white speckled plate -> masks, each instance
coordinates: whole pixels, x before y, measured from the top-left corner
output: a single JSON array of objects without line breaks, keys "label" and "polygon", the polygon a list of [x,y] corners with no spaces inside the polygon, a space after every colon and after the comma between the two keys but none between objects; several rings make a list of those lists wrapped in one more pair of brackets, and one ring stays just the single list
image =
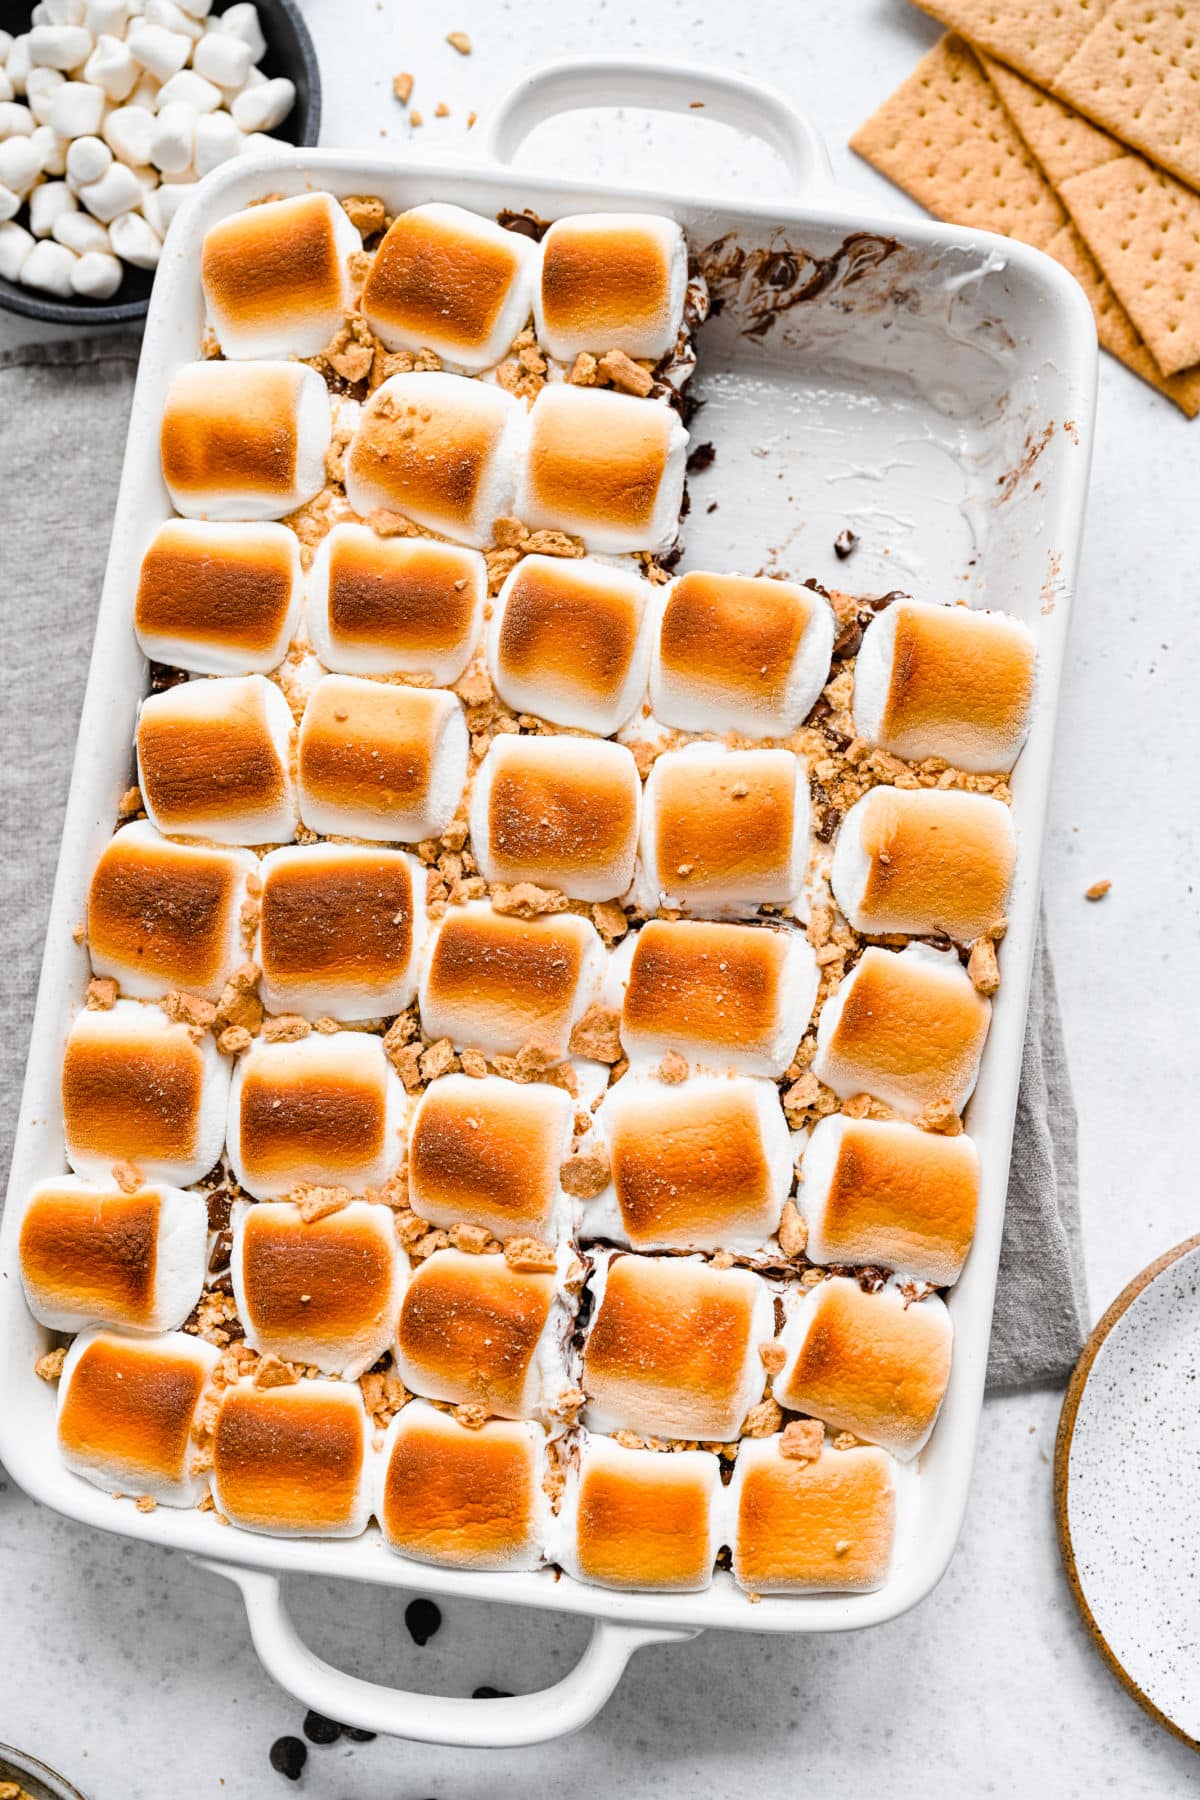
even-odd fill
[{"label": "white speckled plate", "polygon": [[1070,1380],[1061,1416],[1055,1454],[1055,1509],[1064,1567],[1083,1619],[1110,1668],[1139,1703],[1167,1729],[1200,1751],[1200,1237],[1193,1237],[1157,1260],[1128,1286],[1099,1321]]}]

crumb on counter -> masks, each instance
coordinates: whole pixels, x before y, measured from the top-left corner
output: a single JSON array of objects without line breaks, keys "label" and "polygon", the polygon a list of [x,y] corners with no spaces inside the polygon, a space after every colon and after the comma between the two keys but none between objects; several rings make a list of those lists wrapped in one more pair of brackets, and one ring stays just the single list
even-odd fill
[{"label": "crumb on counter", "polygon": [[467,32],[456,30],[447,34],[446,42],[462,56],[469,56],[472,52],[472,42]]},{"label": "crumb on counter", "polygon": [[402,105],[407,105],[412,93],[414,85],[414,78],[412,74],[406,71],[395,74],[392,81],[392,90],[394,98]]},{"label": "crumb on counter", "polygon": [[1112,883],[1110,879],[1101,879],[1091,884],[1085,891],[1085,897],[1088,901],[1095,902],[1104,898],[1111,891]]}]

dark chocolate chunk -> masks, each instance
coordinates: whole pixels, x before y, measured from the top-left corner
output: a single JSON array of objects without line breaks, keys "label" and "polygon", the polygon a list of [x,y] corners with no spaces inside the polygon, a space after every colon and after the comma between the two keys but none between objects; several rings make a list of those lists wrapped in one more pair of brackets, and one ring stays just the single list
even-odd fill
[{"label": "dark chocolate chunk", "polygon": [[477,1699],[496,1699],[513,1697],[509,1691],[485,1685],[473,1689],[472,1698]]},{"label": "dark chocolate chunk", "polygon": [[549,228],[549,222],[541,219],[529,209],[519,212],[506,209],[497,214],[498,223],[505,229],[539,242]]},{"label": "dark chocolate chunk", "polygon": [[424,1646],[438,1631],[442,1622],[442,1616],[439,1608],[431,1599],[419,1598],[410,1602],[405,1611],[405,1622],[411,1636],[418,1646]]},{"label": "dark chocolate chunk", "polygon": [[346,1725],[341,1725],[340,1729],[343,1737],[349,1741],[357,1743],[364,1743],[374,1741],[378,1735],[374,1732]]},{"label": "dark chocolate chunk", "polygon": [[313,1710],[309,1710],[305,1716],[302,1727],[305,1737],[314,1744],[327,1745],[336,1742],[342,1734],[343,1728],[339,1723],[324,1716]]},{"label": "dark chocolate chunk", "polygon": [[293,1736],[283,1736],[276,1740],[270,1748],[269,1758],[272,1768],[293,1782],[299,1780],[307,1759],[307,1747],[301,1739]]},{"label": "dark chocolate chunk", "polygon": [[834,547],[835,553],[839,560],[845,560],[852,554],[859,541],[858,534],[845,527],[837,536],[834,541]]},{"label": "dark chocolate chunk", "polygon": [[705,470],[711,467],[716,457],[716,449],[714,444],[708,440],[694,446],[689,452],[686,463],[687,472],[693,473]]}]

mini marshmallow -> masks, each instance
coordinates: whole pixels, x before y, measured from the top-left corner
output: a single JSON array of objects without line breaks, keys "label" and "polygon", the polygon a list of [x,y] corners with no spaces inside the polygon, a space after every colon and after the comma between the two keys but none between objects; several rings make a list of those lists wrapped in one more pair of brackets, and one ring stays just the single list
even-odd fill
[{"label": "mini marshmallow", "polygon": [[162,837],[148,822],[137,820],[119,829],[104,845],[92,877],[88,896],[87,937],[92,967],[97,975],[115,977],[126,996],[151,999],[175,988],[216,1002],[234,969],[246,959],[240,921],[249,878],[258,872],[258,860],[251,851],[180,843]]},{"label": "mini marshmallow", "polygon": [[407,854],[383,847],[343,844],[281,847],[263,859],[258,950],[264,1003],[272,1013],[297,1012],[311,1019],[326,1017],[349,1021],[394,1015],[409,1007],[415,992],[417,961],[425,933],[425,867]]},{"label": "mini marshmallow", "polygon": [[394,685],[331,673],[318,681],[307,702],[299,733],[297,774],[301,816],[306,826],[319,833],[365,837],[375,841],[415,843],[439,836],[453,820],[465,785],[469,740],[461,701],[451,692]]},{"label": "mini marshmallow", "polygon": [[29,231],[11,221],[2,221],[0,225],[0,277],[13,282],[19,281],[22,270],[37,242]]},{"label": "mini marshmallow", "polygon": [[607,1588],[683,1592],[698,1591],[709,1586],[720,1541],[715,1509],[721,1494],[720,1459],[709,1450],[688,1450],[669,1454],[626,1446],[590,1431],[582,1436],[579,1456],[571,1464],[561,1507],[553,1529],[554,1559],[574,1578]]},{"label": "mini marshmallow", "polygon": [[572,1027],[598,995],[605,964],[603,945],[592,923],[576,914],[543,915],[527,920],[495,913],[485,901],[450,909],[431,934],[419,986],[419,1007],[428,1037],[450,1037],[458,1047],[477,1047],[489,1055],[516,1054],[531,1043],[553,1061],[567,1056]]},{"label": "mini marshmallow", "polygon": [[229,6],[214,22],[216,31],[232,34],[249,45],[253,62],[258,63],[266,53],[267,46],[266,39],[261,27],[257,7],[248,0],[237,0],[236,4]]},{"label": "mini marshmallow", "polygon": [[178,173],[187,170],[192,164],[198,113],[194,108],[181,102],[175,102],[164,106],[157,115],[150,135],[148,160],[156,167],[164,172]]},{"label": "mini marshmallow", "polygon": [[975,772],[1007,772],[1014,763],[1029,728],[1035,675],[1035,642],[1026,625],[1004,614],[902,599],[893,603],[867,626],[855,665],[853,711],[857,732],[868,741],[910,761],[939,756],[956,767]]},{"label": "mini marshmallow", "polygon": [[342,325],[352,297],[347,263],[362,247],[362,239],[341,206],[329,193],[319,192],[257,205],[223,219],[206,231],[201,250],[201,275],[209,318],[226,357],[314,356],[329,343]]},{"label": "mini marshmallow", "polygon": [[66,158],[67,173],[79,187],[91,185],[104,175],[114,160],[112,150],[104,140],[94,135],[85,135],[77,138],[69,146]]},{"label": "mini marshmallow", "polygon": [[158,110],[160,114],[170,105],[178,103],[186,105],[198,115],[207,115],[223,104],[223,97],[219,88],[193,70],[185,68],[169,79],[160,89]]},{"label": "mini marshmallow", "polygon": [[164,183],[143,198],[143,213],[161,240],[165,239],[173,219],[196,183],[188,181],[172,181],[169,185]]},{"label": "mini marshmallow", "polygon": [[196,122],[194,142],[194,164],[196,175],[200,178],[239,153],[242,142],[242,133],[236,123],[226,111],[214,111],[200,116]]},{"label": "mini marshmallow", "polygon": [[604,740],[561,736],[497,734],[475,775],[470,802],[470,832],[473,851],[483,876],[491,883],[533,882],[559,890],[571,898],[596,901],[619,897],[632,882],[637,848],[641,787],[634,755],[624,746]]},{"label": "mini marshmallow", "polygon": [[44,182],[37,187],[30,196],[29,209],[30,226],[35,236],[44,237],[52,235],[55,222],[63,215],[77,211],[77,201],[65,182]]},{"label": "mini marshmallow", "polygon": [[[35,120],[40,124],[49,124],[55,93],[65,84],[66,78],[61,71],[45,67],[31,69],[25,88],[27,107]],[[4,130],[4,119],[0,117],[0,136],[10,135]]]},{"label": "mini marshmallow", "polygon": [[505,1258],[495,1254],[469,1254],[449,1248],[436,1251],[415,1268],[402,1300],[394,1357],[396,1369],[405,1386],[423,1397],[458,1404],[481,1405],[501,1419],[546,1416],[567,1386],[566,1351],[573,1320],[555,1271],[525,1272],[510,1268]]},{"label": "mini marshmallow", "polygon": [[696,1076],[673,1086],[646,1072],[631,1073],[608,1089],[597,1111],[595,1128],[610,1165],[610,1185],[586,1208],[585,1233],[641,1250],[733,1250],[748,1254],[760,1250],[776,1230],[792,1181],[792,1140],[774,1083],[749,1076]]},{"label": "mini marshmallow", "polygon": [[0,185],[0,222],[6,222],[12,220],[19,211],[22,204],[22,197],[5,186]]},{"label": "mini marshmallow", "polygon": [[22,264],[19,277],[21,285],[38,288],[65,299],[73,294],[72,275],[76,262],[74,254],[61,245],[49,239],[42,239]]},{"label": "mini marshmallow", "polygon": [[207,1492],[208,1477],[197,1465],[197,1448],[192,1436],[198,1410],[221,1352],[197,1336],[177,1332],[141,1339],[99,1329],[82,1332],[69,1348],[58,1387],[57,1438],[65,1466],[106,1492],[149,1497],[162,1505],[193,1507]]},{"label": "mini marshmallow", "polygon": [[349,1031],[330,1035],[314,1033],[300,1039],[279,1041],[256,1040],[236,1064],[229,1094],[227,1148],[231,1167],[246,1192],[261,1200],[283,1197],[299,1185],[342,1185],[354,1192],[381,1186],[396,1172],[402,1153],[401,1131],[405,1114],[405,1092],[384,1053],[380,1037]]},{"label": "mini marshmallow", "polygon": [[6,70],[0,60],[0,103],[4,104],[13,103],[15,90]]},{"label": "mini marshmallow", "polygon": [[163,82],[183,68],[191,56],[192,40],[187,34],[135,19],[127,31],[126,42],[135,60],[150,74]]},{"label": "mini marshmallow", "polygon": [[701,913],[750,912],[764,902],[782,904],[802,915],[810,837],[810,797],[805,763],[787,749],[729,750],[717,744],[699,743],[658,756],[647,780],[642,815],[641,857],[648,912],[661,906]]},{"label": "mini marshmallow", "polygon": [[69,146],[69,139],[59,136],[50,125],[39,125],[32,134],[31,139],[41,161],[43,175],[57,178],[66,174],[66,157]]},{"label": "mini marshmallow", "polygon": [[936,1419],[950,1373],[952,1327],[949,1312],[937,1295],[912,1302],[894,1283],[868,1293],[852,1277],[834,1276],[808,1291],[790,1290],[794,1307],[781,1337],[788,1360],[774,1379],[773,1392],[780,1405],[817,1417],[836,1430],[847,1431],[881,1446],[902,1461],[911,1460],[926,1443]]},{"label": "mini marshmallow", "polygon": [[689,731],[736,732],[753,737],[783,737],[799,729],[828,679],[836,628],[832,606],[822,595],[791,583],[769,578],[687,572],[671,584],[660,620],[650,672],[650,703],[655,716],[666,724]]},{"label": "mini marshmallow", "polygon": [[85,20],[86,0],[39,0],[38,6],[33,10],[41,16],[34,22],[43,22],[59,25],[83,25]]},{"label": "mini marshmallow", "polygon": [[29,32],[14,37],[6,59],[6,71],[16,94],[24,92],[28,77],[32,71],[32,63],[29,46]]},{"label": "mini marshmallow", "polygon": [[120,41],[127,25],[130,9],[125,0],[87,0],[83,24],[94,39],[98,40],[103,35],[112,35]]},{"label": "mini marshmallow", "polygon": [[194,22],[198,22],[201,32],[207,29],[207,21],[211,12],[213,0],[181,0],[177,10],[181,12]]},{"label": "mini marshmallow", "polygon": [[662,402],[645,400],[607,390],[557,383],[541,389],[528,416],[528,448],[522,463],[514,511],[529,528],[557,528],[581,537],[588,551],[612,553],[667,550],[676,540],[683,487],[688,436],[676,413]]},{"label": "mini marshmallow", "polygon": [[935,789],[909,790],[877,786],[848,809],[838,832],[831,877],[833,895],[853,929],[869,935],[945,935],[965,945],[1003,920],[1015,859],[1015,836],[1010,808],[990,795]]},{"label": "mini marshmallow", "polygon": [[415,523],[478,548],[489,544],[497,518],[511,513],[527,423],[522,401],[497,386],[438,371],[394,375],[380,385],[363,409],[345,457],[347,496],[354,511],[364,518],[377,508],[399,511]]},{"label": "mini marshmallow", "polygon": [[332,432],[328,391],[317,371],[298,363],[262,362],[251,365],[212,360],[186,364],[172,377],[163,411],[161,445],[164,477],[176,510],[186,516],[222,519],[276,519],[299,508],[320,491],[325,481],[325,456]]},{"label": "mini marshmallow", "polygon": [[85,79],[101,88],[108,101],[118,105],[129,98],[138,82],[139,67],[127,45],[121,38],[106,32],[97,36],[95,47],[84,66]]},{"label": "mini marshmallow", "polygon": [[322,539],[308,576],[307,627],[316,655],[331,670],[358,675],[419,674],[442,686],[463,675],[479,633],[487,587],[486,564],[478,551],[416,537],[381,538],[365,526],[340,522]]},{"label": "mini marshmallow", "polygon": [[60,212],[53,222],[52,233],[54,238],[81,257],[90,252],[106,253],[109,249],[109,238],[107,230],[101,223],[85,212],[76,210]]},{"label": "mini marshmallow", "polygon": [[120,999],[108,1010],[86,1010],[77,1015],[68,1034],[62,1073],[62,1100],[67,1160],[75,1173],[94,1182],[110,1181],[114,1165],[129,1161],[145,1181],[185,1186],[207,1175],[221,1154],[230,1071],[210,1032],[194,1042],[187,1025],[171,1021],[158,1006]]},{"label": "mini marshmallow", "polygon": [[203,24],[171,0],[145,0],[142,15],[147,24],[162,26],[173,32],[187,36],[194,44],[203,34]]},{"label": "mini marshmallow", "polygon": [[18,1254],[28,1306],[40,1323],[54,1331],[75,1332],[92,1323],[138,1332],[172,1331],[182,1325],[201,1296],[208,1258],[208,1215],[204,1195],[168,1186],[144,1186],[129,1194],[111,1183],[92,1185],[70,1175],[41,1182],[30,1194],[21,1222]]},{"label": "mini marshmallow", "polygon": [[0,62],[6,61],[12,50],[15,40],[13,34],[0,28]]},{"label": "mini marshmallow", "polygon": [[116,293],[122,282],[124,271],[118,258],[104,251],[85,251],[79,257],[72,270],[71,277],[73,291],[80,296],[101,300],[109,298]]},{"label": "mini marshmallow", "polygon": [[92,215],[105,224],[140,204],[142,199],[142,188],[133,170],[121,162],[114,162],[99,179],[80,188],[79,197]]},{"label": "mini marshmallow", "polygon": [[213,1438],[213,1495],[220,1513],[245,1531],[280,1536],[356,1537],[365,1529],[370,1515],[372,1462],[368,1421],[360,1389],[352,1382],[306,1379],[289,1386],[257,1387],[246,1381],[224,1389]]},{"label": "mini marshmallow", "polygon": [[563,218],[553,223],[543,237],[540,277],[533,299],[537,338],[550,355],[566,363],[582,352],[621,351],[632,358],[657,362],[674,347],[682,324],[687,278],[687,247],[680,227],[670,219],[635,213],[595,213]]},{"label": "mini marshmallow", "polygon": [[384,1443],[376,1511],[384,1541],[391,1549],[417,1561],[448,1567],[503,1571],[534,1569],[542,1562],[540,1547],[551,1521],[550,1503],[543,1487],[546,1437],[542,1427],[535,1422],[491,1419],[475,1430],[421,1400],[412,1400],[392,1419]]},{"label": "mini marshmallow", "polygon": [[32,67],[50,67],[64,72],[74,70],[84,63],[93,48],[91,35],[82,25],[37,25],[28,33],[28,53]]},{"label": "mini marshmallow", "polygon": [[668,1437],[725,1442],[737,1439],[748,1411],[762,1396],[766,1378],[758,1347],[774,1337],[774,1307],[770,1289],[760,1277],[744,1269],[716,1269],[699,1259],[599,1253],[590,1285],[596,1304],[586,1342],[581,1383],[588,1398],[584,1421],[592,1431],[632,1430]]},{"label": "mini marshmallow", "polygon": [[822,1008],[818,1021],[813,1073],[844,1100],[864,1091],[890,1105],[904,1117],[918,1118],[926,1108],[948,1106],[960,1113],[973,1090],[991,1015],[991,1003],[976,991],[956,953],[912,943],[899,953],[871,945]]},{"label": "mini marshmallow", "polygon": [[873,1591],[883,1585],[890,1570],[896,1535],[896,1465],[884,1451],[867,1444],[838,1449],[827,1443],[813,1459],[784,1454],[781,1435],[741,1442],[730,1493],[733,1512],[732,1569],[737,1584],[754,1594]]},{"label": "mini marshmallow", "polygon": [[35,114],[29,106],[11,100],[0,104],[0,141],[7,141],[14,138],[25,137],[31,133],[37,120]]},{"label": "mini marshmallow", "polygon": [[145,269],[156,268],[161,251],[161,241],[149,223],[139,213],[131,212],[119,216],[113,220],[110,229],[110,240],[113,253],[132,266]]},{"label": "mini marshmallow", "polygon": [[[377,252],[362,294],[362,311],[369,325],[389,350],[432,350],[450,367],[476,373],[499,362],[529,317],[538,251],[531,240],[457,206],[433,202],[407,210],[395,218]],[[257,90],[234,103],[234,117],[248,129],[254,128],[238,112],[256,104]]]},{"label": "mini marshmallow", "polygon": [[160,526],[141,560],[133,621],[139,644],[150,659],[203,674],[266,673],[279,665],[297,627],[303,596],[303,579],[297,535],[279,523],[232,523],[171,519]]},{"label": "mini marshmallow", "polygon": [[197,74],[215,87],[235,94],[241,91],[253,62],[252,46],[230,32],[217,29],[206,33],[197,43],[192,56],[192,65]]},{"label": "mini marshmallow", "polygon": [[973,1142],[964,1134],[953,1136],[924,1131],[900,1121],[850,1118],[839,1113],[819,1120],[805,1149],[797,1202],[808,1226],[807,1254],[812,1262],[825,1265],[880,1265],[910,1280],[950,1286],[957,1279],[971,1245],[977,1213],[980,1179],[979,1157]]},{"label": "mini marshmallow", "polygon": [[0,183],[19,195],[25,196],[41,174],[42,162],[40,153],[29,136],[13,136],[0,141]]},{"label": "mini marshmallow", "polygon": [[703,1067],[777,1078],[784,1073],[808,1024],[820,979],[814,951],[802,930],[700,921],[650,919],[637,933],[628,933],[610,960],[611,1003],[621,1008],[621,1042],[628,1056],[657,1060],[671,1049]]},{"label": "mini marshmallow", "polygon": [[649,618],[655,589],[640,576],[590,558],[574,560],[535,554],[520,559],[495,599],[486,657],[498,695],[517,712],[528,712],[558,724],[610,735],[627,722],[645,691],[650,657]]},{"label": "mini marshmallow", "polygon": [[238,1311],[250,1348],[354,1381],[387,1350],[394,1336],[408,1259],[397,1243],[395,1224],[389,1207],[355,1200],[326,1216],[306,1222],[298,1206],[288,1203],[239,1203],[233,1208],[230,1271]]},{"label": "mini marshmallow", "polygon": [[570,1094],[547,1083],[515,1083],[490,1074],[480,1079],[452,1073],[431,1082],[420,1098],[409,1131],[409,1205],[434,1227],[448,1228],[459,1222],[481,1226],[500,1239],[526,1235],[553,1242],[570,1220],[560,1181],[560,1169],[570,1150],[574,1107]]},{"label": "mini marshmallow", "polygon": [[292,714],[279,688],[260,675],[184,682],[143,700],[137,727],[138,778],[148,818],[163,833],[214,838],[236,844],[282,843],[294,837],[297,820],[290,766]]},{"label": "mini marshmallow", "polygon": [[54,93],[48,122],[57,135],[68,138],[93,135],[99,130],[104,119],[107,102],[105,92],[101,86],[88,82],[66,81]]},{"label": "mini marshmallow", "polygon": [[132,102],[110,112],[104,120],[100,134],[118,159],[130,169],[143,166],[150,161],[150,151],[155,125],[155,115],[151,110],[139,104]]},{"label": "mini marshmallow", "polygon": [[260,85],[245,87],[233,99],[231,109],[234,119],[241,129],[247,132],[270,132],[288,116],[294,104],[296,91],[293,83],[289,79],[280,77],[268,80]]}]

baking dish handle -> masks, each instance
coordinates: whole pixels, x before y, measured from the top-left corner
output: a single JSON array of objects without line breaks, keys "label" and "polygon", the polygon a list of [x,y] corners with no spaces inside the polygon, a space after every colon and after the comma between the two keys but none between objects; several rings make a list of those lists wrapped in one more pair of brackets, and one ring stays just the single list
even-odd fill
[{"label": "baking dish handle", "polygon": [[697,1635],[696,1630],[619,1624],[597,1619],[584,1654],[567,1676],[552,1686],[535,1693],[480,1700],[403,1691],[351,1675],[322,1660],[303,1642],[287,1609],[280,1576],[272,1572],[193,1557],[196,1564],[235,1583],[243,1593],[253,1644],[266,1670],[278,1684],[308,1706],[344,1724],[405,1739],[462,1747],[515,1747],[556,1739],[580,1729],[596,1715],[616,1688],[631,1654],[646,1644],[685,1641]]},{"label": "baking dish handle", "polygon": [[617,58],[608,60],[566,59],[531,70],[503,97],[492,115],[487,136],[487,152],[494,162],[510,164],[522,142],[538,124],[559,113],[606,106],[629,106],[684,113],[701,108],[719,120],[763,139],[783,159],[793,188],[807,190],[831,184],[832,176],[825,145],[815,127],[774,90],[740,76],[706,68]]}]

